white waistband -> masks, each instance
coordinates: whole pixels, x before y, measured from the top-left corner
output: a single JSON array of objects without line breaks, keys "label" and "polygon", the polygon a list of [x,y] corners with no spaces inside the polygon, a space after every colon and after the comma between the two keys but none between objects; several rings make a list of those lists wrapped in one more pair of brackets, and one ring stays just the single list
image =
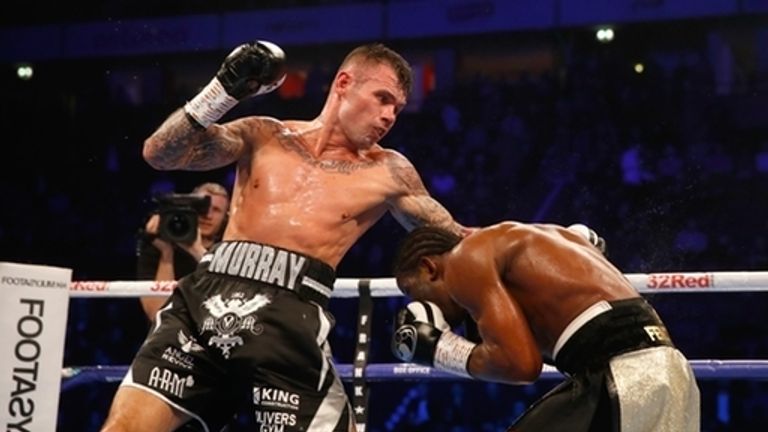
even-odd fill
[{"label": "white waistband", "polygon": [[559,337],[553,349],[553,359],[556,359],[558,353],[573,334],[585,324],[595,317],[613,308],[606,300],[601,300],[586,309],[569,323]]}]

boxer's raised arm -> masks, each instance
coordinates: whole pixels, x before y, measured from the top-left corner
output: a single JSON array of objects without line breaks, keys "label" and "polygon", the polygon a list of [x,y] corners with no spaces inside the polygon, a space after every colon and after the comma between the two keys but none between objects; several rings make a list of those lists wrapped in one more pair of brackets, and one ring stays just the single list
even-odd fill
[{"label": "boxer's raised arm", "polygon": [[162,170],[182,169],[193,170],[204,170],[222,167],[236,160],[245,145],[242,138],[244,127],[241,123],[233,123],[223,127],[214,123],[241,100],[253,96],[268,93],[279,87],[285,77],[285,54],[277,45],[264,41],[255,41],[238,46],[225,59],[213,79],[191,100],[169,117],[144,143],[143,157],[154,168]]},{"label": "boxer's raised arm", "polygon": [[149,137],[144,141],[143,158],[154,168],[160,170],[208,170],[225,166],[237,160],[243,153],[246,148],[246,143],[242,136],[246,132],[244,128],[251,129],[254,125],[246,125],[244,120],[239,120],[223,125],[212,125],[203,131],[192,126],[180,108],[163,122],[159,128]]}]

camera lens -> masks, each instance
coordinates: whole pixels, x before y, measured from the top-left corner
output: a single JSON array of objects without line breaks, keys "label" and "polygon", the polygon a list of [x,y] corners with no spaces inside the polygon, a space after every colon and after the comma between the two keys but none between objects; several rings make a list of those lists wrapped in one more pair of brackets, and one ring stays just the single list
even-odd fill
[{"label": "camera lens", "polygon": [[168,231],[173,237],[184,238],[192,231],[190,223],[189,218],[179,214],[173,214],[169,220],[167,225]]},{"label": "camera lens", "polygon": [[160,215],[160,225],[158,231],[159,236],[164,239],[172,242],[190,244],[195,241],[197,234],[197,220],[198,216],[195,212],[187,210],[172,210],[174,211],[162,212]]}]

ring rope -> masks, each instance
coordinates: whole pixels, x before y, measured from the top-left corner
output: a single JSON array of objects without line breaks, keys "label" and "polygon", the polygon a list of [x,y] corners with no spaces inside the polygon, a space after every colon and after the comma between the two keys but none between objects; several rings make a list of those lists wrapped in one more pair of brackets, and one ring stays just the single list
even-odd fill
[{"label": "ring rope", "polygon": [[[761,292],[768,291],[768,271],[733,271],[729,272],[691,272],[669,273],[637,273],[625,275],[632,285],[641,293],[663,293],[742,292]],[[177,281],[74,281],[69,286],[70,297],[120,297],[167,296],[176,286]],[[332,296],[338,298],[350,298],[358,296],[358,285],[361,279],[370,281],[371,297],[391,297],[402,296],[393,278],[339,278],[335,282]]]},{"label": "ring rope", "polygon": [[[768,360],[725,360],[706,359],[702,360],[688,360],[697,379],[706,380],[739,379],[760,380],[768,380]],[[367,381],[376,382],[397,380],[402,381],[438,381],[471,380],[467,378],[426,366],[409,363],[381,363],[367,365],[364,375]],[[123,365],[113,366],[100,366],[65,367],[62,371],[62,392],[78,386],[101,382],[110,383],[121,381],[127,372],[128,366]],[[351,382],[354,378],[354,364],[338,364],[337,370],[342,380]],[[540,379],[562,379],[563,375],[552,366],[544,364]]]},{"label": "ring rope", "polygon": [[[688,272],[674,273],[626,274],[627,279],[640,293],[705,292],[756,292],[768,290],[768,272]],[[340,364],[336,366],[342,380],[351,381],[356,388],[367,389],[367,382],[400,380],[405,381],[447,381],[467,378],[426,366],[409,363],[366,364],[357,360],[359,352],[354,364]],[[70,297],[115,297],[168,296],[177,285],[177,281],[74,281],[69,286]],[[746,379],[768,380],[768,360],[688,360],[697,379]],[[364,292],[366,298],[402,296],[393,278],[340,278],[335,281],[332,296],[344,298],[360,297],[362,303]],[[66,367],[62,369],[61,392],[83,385],[101,382],[120,382],[128,371],[128,365],[104,366],[94,366]],[[540,377],[546,379],[564,378],[562,374],[551,365],[544,365]],[[355,397],[355,412],[367,413],[367,397],[360,398]],[[364,429],[368,414],[356,415],[356,422]],[[370,318],[370,314],[361,307],[357,319]],[[358,337],[367,336],[367,332],[358,329]],[[360,286],[366,286],[362,292]]]},{"label": "ring rope", "polygon": [[[763,292],[768,290],[768,272],[733,272],[636,273],[624,275],[640,293],[653,293],[750,292]],[[69,288],[70,297],[116,297],[167,296],[177,285],[177,281],[73,281]],[[698,379],[768,379],[768,360],[689,360]],[[391,364],[383,363],[366,365],[364,375],[367,381],[385,381],[394,379],[409,380],[454,380],[463,378],[431,367],[412,364]],[[95,382],[113,382],[121,380],[127,371],[128,366],[97,366],[65,367],[62,371],[62,392],[77,385]],[[334,285],[333,297],[346,298],[358,297],[358,288],[361,281],[370,281],[370,297],[389,297],[402,296],[393,278],[338,278]],[[353,364],[340,364],[336,366],[343,380],[353,380]],[[553,366],[545,365],[540,376],[544,379],[563,378]]]}]

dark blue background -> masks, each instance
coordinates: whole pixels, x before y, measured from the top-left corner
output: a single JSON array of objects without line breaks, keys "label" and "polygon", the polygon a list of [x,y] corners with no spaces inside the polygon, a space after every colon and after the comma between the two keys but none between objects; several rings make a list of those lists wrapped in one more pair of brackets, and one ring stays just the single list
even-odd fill
[{"label": "dark blue background", "polygon": [[[434,76],[434,85],[417,86],[414,100],[382,144],[400,150],[416,165],[431,193],[465,225],[483,225],[506,219],[589,224],[607,239],[609,258],[626,273],[689,271],[755,271],[768,269],[766,230],[768,166],[768,21],[758,2],[723,2],[708,10],[716,2],[627,0],[622,2],[584,2],[582,11],[567,2],[551,2],[558,12],[551,14],[536,2],[369,2],[374,8],[434,8],[434,16],[420,27],[389,16],[376,38],[399,50],[414,64],[418,76]],[[71,267],[76,280],[134,280],[136,232],[151,206],[152,195],[165,190],[189,191],[197,183],[211,180],[231,184],[231,168],[204,173],[153,171],[141,158],[141,142],[172,112],[208,81],[232,45],[216,39],[213,46],[165,45],[142,39],[127,53],[123,44],[94,43],[85,27],[90,22],[116,26],[154,16],[179,19],[184,31],[195,32],[189,14],[222,14],[212,2],[89,2],[76,7],[66,3],[20,4],[21,12],[0,17],[2,59],[0,66],[0,116],[3,126],[0,177],[0,260]],[[544,381],[530,386],[504,386],[481,383],[372,383],[370,431],[498,431],[556,382]],[[692,359],[768,359],[765,317],[768,295],[762,293],[686,294],[650,296],[680,348]],[[298,93],[280,92],[239,104],[224,120],[252,113],[311,120],[320,110],[335,67],[350,48],[373,39],[368,30],[342,26],[332,34],[313,36],[310,29],[294,29],[294,40],[273,39],[287,51]],[[128,364],[147,329],[137,300],[72,299],[64,365]],[[764,381],[702,381],[703,431],[765,430],[768,386]],[[393,250],[405,231],[388,215],[352,249],[339,268],[339,277],[388,277]],[[61,395],[60,431],[95,430],[106,412],[115,384],[94,384]],[[339,321],[332,337],[338,362],[351,363],[357,301],[338,299],[331,308]],[[393,362],[387,344],[393,312],[403,299],[377,299],[372,354],[373,362]],[[294,8],[298,15],[307,2],[238,2],[229,2],[234,18]],[[594,41],[595,24],[614,23],[617,38],[610,45]],[[36,74],[30,82],[16,79],[15,66],[32,59]],[[353,7],[357,2],[310,2],[331,16],[338,5]],[[32,28],[38,36],[54,28],[57,37],[18,42]],[[497,16],[521,5],[531,8],[529,16]],[[264,35],[291,31],[271,26]],[[635,62],[644,62],[643,74],[633,72]],[[90,40],[93,45],[77,47],[72,41]],[[246,31],[261,38],[258,27]]]}]

